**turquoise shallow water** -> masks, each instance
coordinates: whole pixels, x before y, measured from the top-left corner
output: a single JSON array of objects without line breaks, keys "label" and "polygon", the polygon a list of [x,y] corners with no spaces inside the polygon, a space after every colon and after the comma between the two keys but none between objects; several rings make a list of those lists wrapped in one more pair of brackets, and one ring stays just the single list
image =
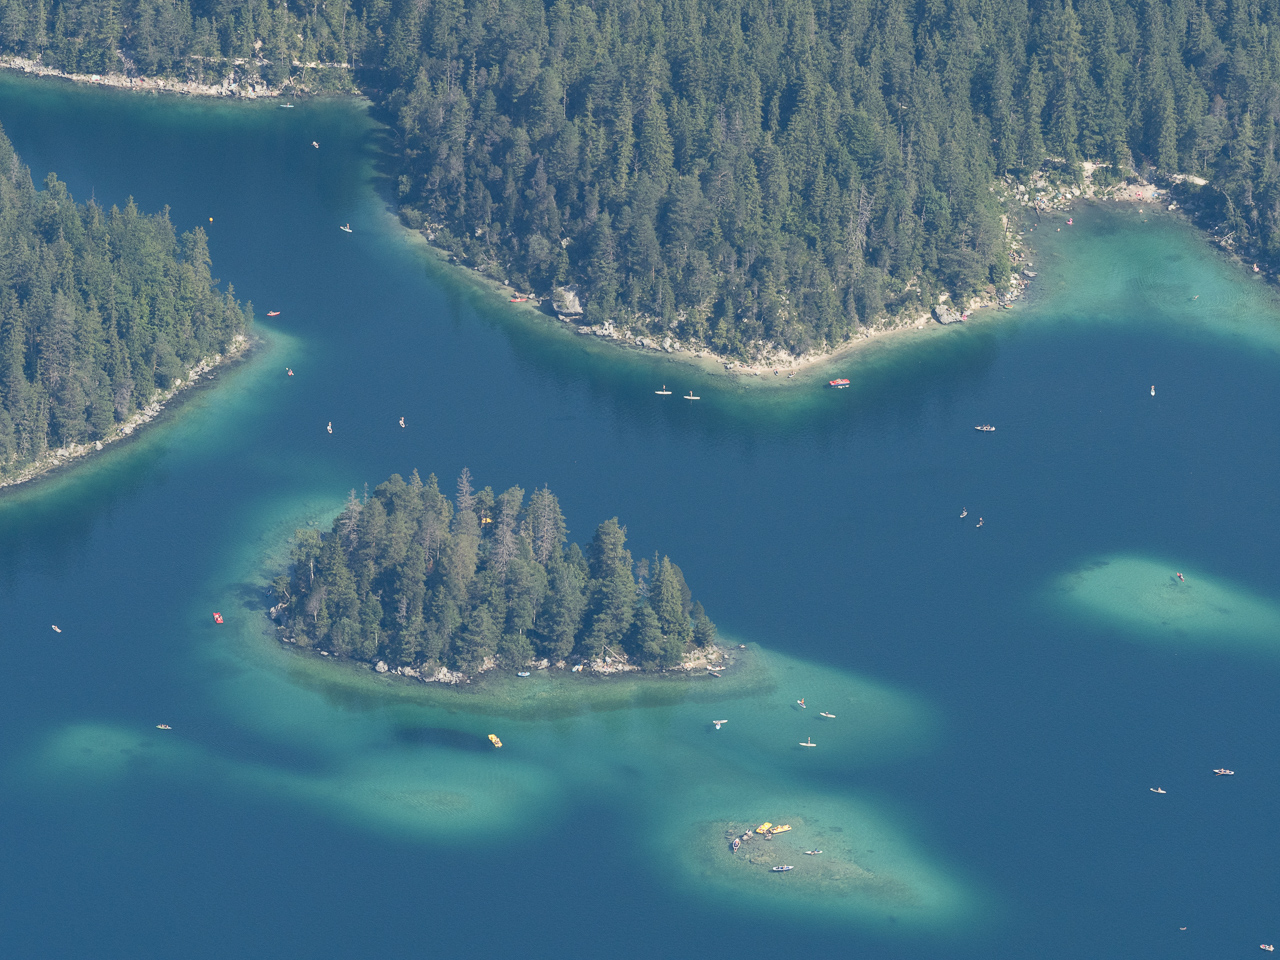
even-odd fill
[{"label": "turquoise shallow water", "polygon": [[[879,348],[847,361],[853,389],[756,393],[640,355],[618,359],[546,331],[434,266],[387,221],[376,164],[380,131],[352,104],[228,105],[122,95],[0,78],[0,120],[37,177],[54,168],[77,195],[171,209],[178,228],[206,224],[216,267],[259,312],[281,309],[260,352],[134,441],[66,475],[0,499],[0,819],[7,865],[0,875],[0,921],[18,956],[591,956],[756,956],[841,948],[883,957],[1192,957],[1274,942],[1279,835],[1274,824],[1276,556],[1280,315],[1272,296],[1176,222],[1126,208],[1076,211],[1074,227],[1048,222],[1034,233],[1039,280],[1031,302],[984,323]],[[416,467],[450,480],[464,465],[493,486],[550,484],[581,540],[601,518],[621,516],[636,553],[670,552],[727,635],[752,646],[746,668],[723,683],[594,687],[569,702],[534,684],[422,699],[291,655],[261,638],[262,572],[294,527],[328,517],[351,489]],[[826,864],[777,878],[728,860],[720,838],[728,825],[786,818],[797,826],[768,858],[822,844]],[[793,707],[796,697],[840,703],[832,727]],[[695,406],[654,398],[655,380],[702,395]],[[1192,589],[1169,593],[1175,569]]]}]

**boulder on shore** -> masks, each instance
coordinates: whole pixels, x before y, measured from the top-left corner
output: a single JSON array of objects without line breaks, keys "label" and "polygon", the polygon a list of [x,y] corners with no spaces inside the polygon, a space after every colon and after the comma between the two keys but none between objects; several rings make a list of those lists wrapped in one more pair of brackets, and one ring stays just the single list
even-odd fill
[{"label": "boulder on shore", "polygon": [[962,314],[951,307],[944,304],[939,304],[933,309],[933,314],[937,322],[943,325],[959,322],[963,322],[964,318]]},{"label": "boulder on shore", "polygon": [[583,308],[575,288],[569,287],[558,287],[553,290],[553,307],[558,317],[563,320],[575,319],[583,314]]}]

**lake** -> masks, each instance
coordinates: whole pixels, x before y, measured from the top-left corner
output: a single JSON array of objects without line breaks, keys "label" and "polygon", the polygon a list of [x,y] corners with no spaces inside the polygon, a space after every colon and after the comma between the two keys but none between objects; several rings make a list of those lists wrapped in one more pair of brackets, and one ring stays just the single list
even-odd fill
[{"label": "lake", "polygon": [[[841,363],[851,389],[826,391],[815,376],[774,391],[578,339],[442,267],[387,213],[382,131],[356,103],[229,104],[95,90],[0,76],[0,121],[37,181],[53,169],[79,199],[170,210],[177,229],[207,228],[215,272],[255,305],[263,347],[130,441],[69,472],[0,496],[0,836],[0,922],[13,957],[760,957],[835,951],[889,958],[1220,956],[1278,940],[1275,730],[1280,722],[1280,496],[1280,310],[1273,292],[1172,217],[1122,204],[1080,208],[1029,233],[1038,278],[1026,303],[978,323],[883,342]],[[349,492],[417,468],[449,490],[463,467],[494,488],[551,486],[579,543],[605,518],[619,516],[635,557],[670,554],[729,642],[747,644],[746,666],[722,681],[586,684],[505,678],[471,691],[429,691],[278,649],[263,618],[264,586],[284,562],[293,529],[329,522]],[[733,858],[724,831],[768,820],[793,823],[792,834]],[[766,867],[800,852],[787,875]]]}]

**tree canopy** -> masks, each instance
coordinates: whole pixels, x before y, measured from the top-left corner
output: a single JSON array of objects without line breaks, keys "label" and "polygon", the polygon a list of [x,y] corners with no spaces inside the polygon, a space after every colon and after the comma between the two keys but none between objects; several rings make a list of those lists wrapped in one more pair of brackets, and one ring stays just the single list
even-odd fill
[{"label": "tree canopy", "polygon": [[11,475],[52,448],[107,438],[159,390],[169,388],[201,359],[225,351],[234,337],[244,331],[251,315],[236,302],[232,288],[219,293],[212,278],[206,236],[199,228],[178,238],[166,212],[145,216],[130,201],[124,209],[104,210],[95,203],[76,204],[63,183],[50,173],[40,191],[0,129],[0,477]]},{"label": "tree canopy", "polygon": [[677,666],[692,647],[713,643],[716,629],[690,591],[680,568],[664,556],[635,562],[626,546],[626,531],[615,518],[600,524],[586,552],[568,541],[568,531],[556,497],[544,487],[527,498],[518,486],[496,496],[491,489],[474,490],[469,472],[463,470],[453,501],[441,493],[433,474],[424,483],[415,471],[407,482],[396,474],[360,500],[354,491],[326,534],[310,529],[296,534],[290,569],[276,580],[276,617],[297,644],[364,661],[383,660],[410,667],[443,666],[471,672],[499,663],[518,668],[538,656],[553,661],[622,656],[646,670]]},{"label": "tree canopy", "polygon": [[1276,161],[1280,51],[1267,40],[1280,19],[1280,0],[717,0],[340,0],[292,7],[277,0],[0,0],[0,49],[94,69],[195,74],[214,62],[282,84],[310,69],[311,57],[346,66],[396,126],[401,213],[465,262],[496,277],[543,292],[560,283],[576,286],[589,321],[607,321],[745,355],[767,342],[795,351],[844,339],[883,314],[930,304],[943,289],[958,299],[1008,279],[1007,238],[990,186],[997,176],[1034,170],[1050,155],[1074,171],[1082,159],[1210,179],[1218,210],[1241,244],[1280,253],[1280,165]]}]

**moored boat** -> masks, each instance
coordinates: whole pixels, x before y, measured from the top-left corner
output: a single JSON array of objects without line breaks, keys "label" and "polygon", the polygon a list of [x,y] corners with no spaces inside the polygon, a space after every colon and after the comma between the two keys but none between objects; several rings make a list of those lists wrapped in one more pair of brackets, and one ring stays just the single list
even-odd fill
[{"label": "moored boat", "polygon": [[216,624],[223,624],[224,622],[223,618],[220,612],[213,612],[213,618]]},{"label": "moored boat", "polygon": [[517,673],[517,676],[522,678],[530,676],[532,674],[528,671],[522,671]]},{"label": "moored boat", "polygon": [[732,851],[736,853],[740,847],[742,841],[738,838],[734,838],[731,845]]},{"label": "moored boat", "polygon": [[785,872],[790,871],[794,869],[794,865],[780,865],[771,868],[771,872]]},{"label": "moored boat", "polygon": [[846,388],[851,384],[848,378],[839,378],[829,381],[829,386],[838,389]]},{"label": "moored boat", "polygon": [[756,828],[755,832],[762,835],[768,833],[772,826],[772,822],[764,822]]},{"label": "moored boat", "polygon": [[501,740],[494,734],[489,734],[488,737],[489,740],[495,748],[501,748],[502,744]]},{"label": "moored boat", "polygon": [[772,834],[777,834],[791,831],[792,827],[787,824],[774,826],[771,831]]}]

